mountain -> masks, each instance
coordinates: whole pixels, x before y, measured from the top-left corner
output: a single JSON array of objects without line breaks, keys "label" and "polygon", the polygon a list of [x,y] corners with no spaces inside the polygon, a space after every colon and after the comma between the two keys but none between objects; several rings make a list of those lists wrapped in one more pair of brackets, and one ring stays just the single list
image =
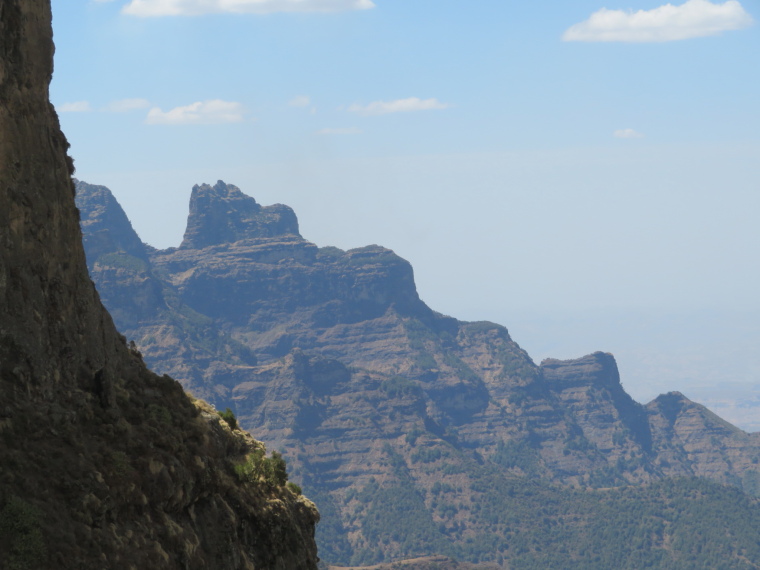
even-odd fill
[{"label": "mountain", "polygon": [[[540,545],[550,544],[578,560],[601,547],[587,534],[599,514],[650,512],[651,529],[663,525],[667,537],[646,547],[647,564],[667,555],[677,561],[687,554],[668,542],[684,530],[678,521],[698,520],[697,510],[718,516],[726,499],[754,526],[754,502],[731,491],[670,478],[702,477],[757,493],[760,435],[744,433],[678,393],[666,394],[644,407],[624,392],[613,356],[599,352],[571,361],[546,360],[537,366],[502,326],[488,322],[463,322],[434,312],[418,297],[411,265],[391,251],[376,245],[345,251],[332,247],[319,248],[301,237],[295,213],[285,205],[262,207],[238,188],[221,182],[193,187],[186,234],[180,247],[161,250],[142,245],[107,189],[78,181],[77,190],[90,274],[121,331],[134,340],[148,364],[180,380],[193,393],[234,411],[242,425],[288,458],[295,477],[318,503],[324,519],[318,530],[321,557],[331,563],[365,564],[429,554],[454,556],[466,561],[554,564]],[[723,499],[699,505],[683,497],[711,493]],[[679,501],[677,520],[658,510],[664,502]],[[643,528],[622,523],[620,532],[643,533]],[[701,533],[706,552],[714,529]],[[621,549],[609,555],[620,566]],[[726,545],[726,560],[739,555]]]},{"label": "mountain", "polygon": [[[48,0],[4,0],[0,6],[0,369],[0,567],[10,569],[63,568],[316,569],[317,561],[314,529],[319,515],[312,503],[284,485],[283,462],[276,456],[265,458],[263,445],[219,416],[210,405],[189,398],[175,380],[149,372],[137,351],[117,332],[88,275],[71,177],[74,165],[66,153],[68,146],[48,97],[53,61],[51,10]],[[268,478],[255,477],[248,465],[268,468]],[[141,247],[140,241],[118,247]],[[115,246],[106,242],[103,251]]]}]

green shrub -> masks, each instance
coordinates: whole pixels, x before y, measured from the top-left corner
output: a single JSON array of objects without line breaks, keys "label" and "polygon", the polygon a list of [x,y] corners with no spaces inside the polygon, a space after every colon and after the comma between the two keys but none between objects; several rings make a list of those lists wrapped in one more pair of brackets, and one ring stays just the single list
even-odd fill
[{"label": "green shrub", "polygon": [[273,450],[271,458],[267,460],[269,464],[269,471],[270,469],[269,478],[271,479],[271,483],[277,486],[284,486],[287,482],[288,478],[286,461],[279,452]]},{"label": "green shrub", "polygon": [[255,450],[248,455],[245,462],[235,466],[235,471],[241,481],[245,481],[255,483],[262,481],[271,486],[282,487],[286,485],[288,479],[286,462],[280,453],[274,451],[271,458],[266,458],[266,451],[263,447]]},{"label": "green shrub", "polygon": [[137,273],[142,273],[148,271],[148,264],[143,260],[129,254],[122,252],[114,252],[101,255],[96,261],[97,264],[118,269],[125,269]]},{"label": "green shrub", "polygon": [[414,446],[417,440],[424,432],[418,428],[414,427],[410,432],[406,434],[405,439],[407,444]]},{"label": "green shrub", "polygon": [[222,419],[229,425],[231,429],[237,429],[238,426],[236,417],[233,411],[229,407],[223,412],[217,412]]},{"label": "green shrub", "polygon": [[246,462],[236,465],[235,466],[235,470],[241,481],[258,482],[264,474],[264,469],[265,449],[259,448],[250,453],[246,458]]},{"label": "green shrub", "polygon": [[124,452],[118,451],[112,451],[109,455],[109,461],[112,473],[118,477],[122,477],[128,474],[133,470],[128,456]]},{"label": "green shrub", "polygon": [[164,406],[156,404],[151,404],[148,408],[148,416],[155,421],[160,424],[164,426],[168,426],[172,424],[172,417],[169,409]]},{"label": "green shrub", "polygon": [[455,490],[453,486],[445,483],[441,483],[440,481],[436,481],[433,485],[431,489],[431,493],[435,496],[448,493],[453,493]]},{"label": "green shrub", "polygon": [[302,488],[297,484],[293,482],[288,482],[287,484],[287,488],[294,494],[299,496],[302,495]]},{"label": "green shrub", "polygon": [[507,469],[518,468],[527,474],[532,474],[536,472],[539,464],[539,457],[535,449],[531,447],[528,441],[518,441],[511,440],[507,441],[500,441],[495,452],[491,457],[491,461]]},{"label": "green shrub", "polygon": [[345,255],[345,251],[341,249],[334,246],[324,246],[326,247],[319,248],[317,254],[318,258],[329,258],[334,259],[343,257]]},{"label": "green shrub", "polygon": [[3,568],[10,570],[23,570],[39,568],[46,555],[46,548],[40,527],[41,513],[33,506],[18,497],[11,496],[0,513],[0,536],[9,549],[9,554],[4,562]]},{"label": "green shrub", "polygon": [[385,380],[380,384],[380,390],[386,394],[390,398],[407,398],[420,396],[422,394],[422,390],[417,382],[400,376],[396,376]]},{"label": "green shrub", "polygon": [[437,448],[423,448],[418,450],[411,455],[411,461],[414,465],[419,462],[422,463],[431,463],[436,461],[442,458],[444,454],[441,449]]}]

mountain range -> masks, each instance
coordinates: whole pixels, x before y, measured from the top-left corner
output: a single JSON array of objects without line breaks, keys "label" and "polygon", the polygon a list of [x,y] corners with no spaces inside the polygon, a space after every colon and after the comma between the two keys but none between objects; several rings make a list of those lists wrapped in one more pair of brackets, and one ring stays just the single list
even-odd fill
[{"label": "mountain range", "polygon": [[[536,365],[503,326],[489,322],[464,322],[435,312],[418,297],[411,265],[388,249],[375,245],[348,250],[317,246],[300,236],[297,215],[285,205],[262,206],[235,186],[221,182],[193,187],[186,233],[180,247],[158,250],[142,242],[108,188],[77,181],[76,188],[88,268],[105,306],[151,368],[175,378],[191,393],[235,414],[241,426],[284,455],[305,492],[316,501],[323,518],[316,533],[322,559],[333,564],[369,564],[431,554],[524,567],[706,567],[704,560],[732,560],[736,568],[760,559],[756,542],[749,538],[758,521],[754,495],[760,494],[760,434],[745,433],[676,391],[664,394],[642,406],[624,391],[613,355],[599,352],[573,360],[546,360]],[[725,541],[723,531],[741,519],[741,529]],[[615,518],[619,535],[612,541],[605,523]],[[730,503],[736,519],[725,516]]]}]

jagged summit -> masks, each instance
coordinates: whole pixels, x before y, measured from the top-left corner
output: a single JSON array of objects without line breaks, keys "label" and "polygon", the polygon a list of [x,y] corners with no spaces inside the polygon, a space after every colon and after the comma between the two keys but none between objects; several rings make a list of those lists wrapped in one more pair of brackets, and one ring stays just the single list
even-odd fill
[{"label": "jagged summit", "polygon": [[[404,314],[434,319],[434,313],[418,298],[412,266],[389,249],[374,245],[344,251],[334,247],[319,248],[299,235],[296,215],[290,207],[279,204],[263,207],[237,187],[220,181],[213,186],[206,184],[193,186],[187,230],[181,247],[158,250],[144,246],[132,228],[117,201],[107,188],[77,181],[77,204],[81,210],[89,270],[115,285],[101,292],[107,305],[119,315],[118,321],[128,330],[163,306],[162,293],[151,267],[174,274],[172,281],[182,302],[204,314],[221,313],[246,323],[263,305],[276,306],[278,311],[303,310],[299,327],[324,326],[382,316],[390,307]],[[275,338],[272,353],[281,357],[282,340]],[[134,267],[133,279],[127,279],[125,268]],[[112,232],[101,232],[102,227],[112,227]],[[148,264],[142,264],[146,254],[150,259]]]},{"label": "jagged summit", "polygon": [[300,238],[297,217],[292,209],[280,204],[264,207],[258,204],[255,199],[242,193],[239,188],[219,180],[215,185],[202,184],[194,186],[192,190],[187,228],[180,249],[200,249],[211,246],[235,242],[246,239],[265,238],[280,236],[292,236]]},{"label": "jagged summit", "polygon": [[673,391],[659,396],[646,406],[649,410],[667,422],[667,429],[680,429],[692,437],[692,432],[698,432],[712,436],[719,433],[726,436],[735,435],[743,438],[748,435],[739,428],[722,419],[704,406],[691,400],[679,391]]},{"label": "jagged summit", "polygon": [[102,254],[119,251],[143,260],[147,260],[147,254],[145,246],[133,228],[124,210],[107,187],[89,184],[73,178],[77,194],[77,200],[80,212],[80,223],[83,230],[83,238],[85,242],[85,250],[89,252],[88,267],[92,269],[92,262]]}]

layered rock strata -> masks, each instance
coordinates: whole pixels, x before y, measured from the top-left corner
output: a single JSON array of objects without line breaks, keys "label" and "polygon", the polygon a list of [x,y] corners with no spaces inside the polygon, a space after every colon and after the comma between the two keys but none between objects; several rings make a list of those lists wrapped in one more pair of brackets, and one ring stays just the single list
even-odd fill
[{"label": "layered rock strata", "polygon": [[[321,530],[323,552],[329,561],[372,561],[378,549],[390,556],[410,553],[398,538],[378,544],[371,523],[383,498],[398,493],[427,514],[432,546],[490,531],[479,518],[485,497],[481,474],[485,468],[491,481],[525,476],[572,487],[606,488],[630,484],[645,484],[668,477],[701,476],[758,492],[758,435],[741,432],[681,395],[666,395],[643,407],[624,392],[614,357],[600,352],[572,361],[546,360],[537,366],[501,326],[489,322],[467,323],[436,313],[419,300],[411,266],[387,248],[372,246],[346,251],[331,247],[320,248],[300,237],[294,214],[285,206],[262,207],[236,187],[220,182],[193,188],[187,233],[179,249],[130,249],[138,236],[123,224],[113,226],[112,250],[87,249],[90,273],[121,327],[153,366],[180,379],[187,388],[222,407],[229,406],[256,436],[283,451],[295,467],[297,477],[318,501],[325,517]],[[78,183],[85,234],[105,216],[123,220],[123,212],[106,214],[103,208],[118,208],[100,187]]]}]

